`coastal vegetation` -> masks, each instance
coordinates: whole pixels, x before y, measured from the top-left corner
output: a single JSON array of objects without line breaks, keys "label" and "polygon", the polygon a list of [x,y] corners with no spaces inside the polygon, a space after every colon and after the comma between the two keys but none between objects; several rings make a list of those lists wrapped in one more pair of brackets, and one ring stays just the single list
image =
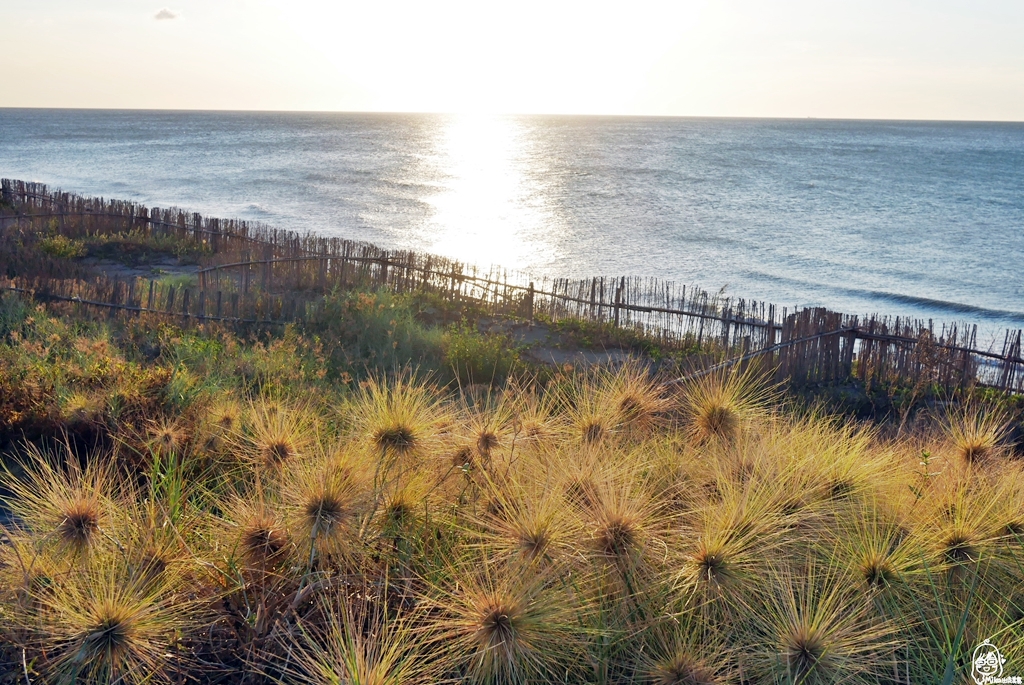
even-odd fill
[{"label": "coastal vegetation", "polygon": [[[517,372],[514,354],[464,326],[431,327],[409,313],[416,307],[387,293],[338,293],[319,336],[312,329],[243,334],[215,324],[182,327],[155,316],[115,319],[74,316],[70,305],[43,305],[7,294],[0,305],[0,429],[4,444],[3,504],[9,513],[0,547],[0,644],[11,682],[277,682],[854,683],[965,682],[974,646],[989,638],[1012,664],[1024,664],[1024,469],[1007,440],[1008,415],[991,403],[972,402],[934,411],[900,433],[794,406],[755,369],[714,373],[668,385],[642,365],[551,371],[541,379]],[[395,362],[433,356],[435,367],[414,370]],[[470,385],[463,369],[491,375]]]},{"label": "coastal vegetation", "polygon": [[[1019,456],[1021,396],[970,384],[950,392],[926,354],[942,355],[920,342],[903,366],[918,375],[859,373],[860,359],[836,382],[780,381],[770,355],[722,365],[731,350],[716,336],[660,337],[643,328],[534,312],[529,320],[458,293],[340,278],[337,286],[314,292],[315,270],[278,281],[272,294],[270,269],[237,280],[258,297],[282,297],[281,283],[306,283],[304,315],[289,320],[221,316],[190,306],[187,294],[203,281],[198,268],[217,252],[197,230],[164,233],[14,221],[0,234],[0,268],[19,285],[0,291],[0,683],[479,683],[836,684],[970,683],[974,647],[988,640],[1006,659],[1006,675],[1024,671],[1024,460]],[[167,288],[167,306],[134,305],[114,288],[109,302],[48,295],[31,280],[131,285],[140,270],[152,270],[152,292]]]}]

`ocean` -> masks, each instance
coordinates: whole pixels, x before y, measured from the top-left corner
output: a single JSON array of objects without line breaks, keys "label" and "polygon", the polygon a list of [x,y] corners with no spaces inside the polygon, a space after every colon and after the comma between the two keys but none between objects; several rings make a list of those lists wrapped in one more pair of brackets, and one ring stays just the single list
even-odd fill
[{"label": "ocean", "polygon": [[0,176],[41,182],[75,193],[130,199],[152,206],[177,206],[210,215],[258,220],[279,227],[369,241],[385,247],[429,251],[485,266],[495,264],[539,275],[576,277],[631,275],[650,276],[789,307],[824,306],[851,314],[879,313],[975,324],[992,339],[1006,328],[1024,328],[1024,124],[928,122],[602,117],[0,109]]}]

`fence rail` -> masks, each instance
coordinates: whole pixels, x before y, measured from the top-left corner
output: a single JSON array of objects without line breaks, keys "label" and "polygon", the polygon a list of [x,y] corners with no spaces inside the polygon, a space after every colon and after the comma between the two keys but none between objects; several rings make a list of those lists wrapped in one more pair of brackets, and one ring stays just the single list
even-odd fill
[{"label": "fence rail", "polygon": [[857,317],[821,308],[790,310],[761,302],[712,294],[697,287],[644,278],[541,279],[495,267],[486,270],[438,256],[407,251],[389,251],[364,242],[280,230],[258,223],[210,218],[176,209],[147,208],[135,203],[52,192],[42,185],[4,179],[0,185],[0,227],[15,226],[22,231],[56,230],[70,239],[129,231],[147,235],[189,238],[208,246],[210,254],[201,260],[197,288],[178,288],[153,281],[84,281],[80,278],[21,279],[9,286],[46,295],[193,318],[258,323],[292,321],[314,316],[325,292],[358,285],[402,291],[429,291],[452,301],[470,300],[495,313],[553,320],[576,319],[642,330],[672,343],[712,350],[730,363],[762,356],[776,369],[777,378],[805,382],[828,382],[856,376],[867,382],[899,378],[951,388],[980,383],[1011,392],[1024,392],[1024,369],[1020,330],[1007,331],[1000,351],[978,346],[976,326],[880,316]]}]

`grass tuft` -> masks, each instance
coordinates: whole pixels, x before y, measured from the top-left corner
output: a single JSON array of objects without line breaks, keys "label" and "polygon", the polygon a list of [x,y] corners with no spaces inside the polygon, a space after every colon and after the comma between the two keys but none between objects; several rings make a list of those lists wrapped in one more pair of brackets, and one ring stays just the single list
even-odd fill
[{"label": "grass tuft", "polygon": [[744,424],[762,414],[774,396],[774,390],[761,378],[752,371],[742,372],[730,370],[705,375],[689,383],[685,389],[684,408],[692,438],[700,442],[715,440],[730,442],[737,439]]}]

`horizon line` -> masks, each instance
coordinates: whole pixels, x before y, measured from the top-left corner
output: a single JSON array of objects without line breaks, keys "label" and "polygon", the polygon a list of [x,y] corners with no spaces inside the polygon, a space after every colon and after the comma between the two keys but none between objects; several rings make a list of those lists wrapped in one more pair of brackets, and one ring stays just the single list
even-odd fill
[{"label": "horizon line", "polygon": [[1023,124],[1024,119],[968,119],[817,116],[745,115],[663,114],[534,112],[476,112],[433,110],[383,110],[269,109],[194,108],[122,107],[60,107],[38,106],[12,106],[0,105],[0,110],[91,111],[102,112],[157,112],[202,113],[273,114],[354,114],[377,115],[406,115],[524,117],[569,117],[639,119],[703,119],[744,120],[811,121],[887,122],[896,123],[966,123]]}]

